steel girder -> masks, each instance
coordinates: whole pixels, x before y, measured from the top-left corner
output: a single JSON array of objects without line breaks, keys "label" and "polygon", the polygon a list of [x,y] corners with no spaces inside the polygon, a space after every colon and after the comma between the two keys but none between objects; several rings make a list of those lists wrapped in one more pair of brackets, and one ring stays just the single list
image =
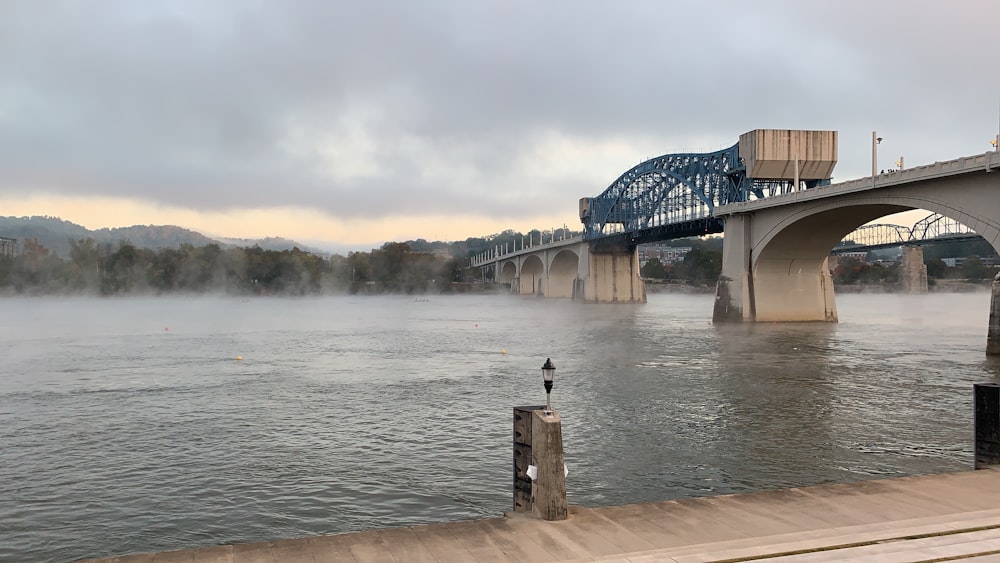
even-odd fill
[{"label": "steel girder", "polygon": [[[638,243],[722,232],[722,222],[713,216],[716,206],[755,199],[761,199],[791,191],[793,181],[747,178],[745,163],[739,158],[739,142],[731,147],[710,153],[684,153],[663,155],[643,162],[624,173],[603,192],[594,198],[585,198],[581,203],[581,221],[584,225],[583,239],[592,242],[592,248],[625,244],[631,247]],[[806,189],[829,184],[830,179],[804,181]]]},{"label": "steel girder", "polygon": [[[581,207],[581,220],[584,225],[584,239],[595,243],[605,238],[624,241],[631,246],[641,242],[721,232],[721,222],[713,217],[715,207],[730,203],[764,198],[789,191],[793,182],[785,180],[759,180],[746,177],[745,164],[740,160],[738,144],[712,153],[684,153],[663,155],[643,162],[623,174],[597,197],[585,199]],[[828,183],[828,180],[807,182],[807,187]]]},{"label": "steel girder", "polygon": [[737,145],[711,153],[668,154],[645,161],[625,172],[597,197],[589,198],[580,216],[584,226],[584,240],[594,240],[609,236],[624,235],[634,238],[644,230],[655,229],[659,230],[675,224],[691,223],[711,217],[716,205],[746,199],[740,195],[744,169],[739,161]]},{"label": "steel girder", "polygon": [[929,215],[914,225],[911,230],[913,240],[922,240],[959,235],[966,235],[974,232],[970,228],[955,220],[939,214],[934,213]]}]

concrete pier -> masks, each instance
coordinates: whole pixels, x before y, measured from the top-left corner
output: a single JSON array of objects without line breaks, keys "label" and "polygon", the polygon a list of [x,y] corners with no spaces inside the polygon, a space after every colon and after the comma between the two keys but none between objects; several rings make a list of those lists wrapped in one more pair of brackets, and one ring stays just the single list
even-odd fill
[{"label": "concrete pier", "polygon": [[238,545],[226,545],[152,554],[142,554],[91,561],[128,563],[177,561],[194,562],[452,562],[537,561],[667,562],[680,563],[764,560],[770,562],[857,561],[1000,561],[1000,470],[992,469],[689,499],[590,509],[572,506],[567,521],[543,521],[520,512],[507,517],[406,527]]},{"label": "concrete pier", "polygon": [[992,283],[991,291],[992,290],[986,354],[991,356],[1000,355],[1000,274],[998,274]]},{"label": "concrete pier", "polygon": [[902,256],[899,275],[900,286],[903,292],[910,293],[922,294],[928,292],[928,286],[927,269],[924,259],[922,246],[904,246],[902,249]]}]

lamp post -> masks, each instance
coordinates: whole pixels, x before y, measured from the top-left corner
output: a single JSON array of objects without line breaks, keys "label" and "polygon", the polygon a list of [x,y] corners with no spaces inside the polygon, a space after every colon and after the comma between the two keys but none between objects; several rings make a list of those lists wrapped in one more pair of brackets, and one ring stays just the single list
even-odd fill
[{"label": "lamp post", "polygon": [[882,141],[882,138],[877,136],[877,132],[873,130],[872,137],[872,180],[873,188],[875,185],[875,180],[877,172],[877,148],[878,144]]},{"label": "lamp post", "polygon": [[546,392],[546,412],[550,412],[552,411],[550,399],[550,395],[553,385],[555,367],[550,358],[548,358],[541,368],[544,385]]}]

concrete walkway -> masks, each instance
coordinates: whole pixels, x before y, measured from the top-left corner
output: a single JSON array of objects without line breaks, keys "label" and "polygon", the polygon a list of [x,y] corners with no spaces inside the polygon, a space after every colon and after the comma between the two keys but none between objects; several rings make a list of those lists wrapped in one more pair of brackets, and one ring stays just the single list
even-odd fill
[{"label": "concrete walkway", "polygon": [[946,561],[1000,561],[1000,469],[976,471],[801,488],[590,509],[574,507],[568,521],[546,522],[523,516],[445,523],[248,544],[232,545],[95,560],[103,562],[281,562],[418,563],[526,561],[664,562],[682,563],[765,560],[770,563],[836,561],[915,562]]}]

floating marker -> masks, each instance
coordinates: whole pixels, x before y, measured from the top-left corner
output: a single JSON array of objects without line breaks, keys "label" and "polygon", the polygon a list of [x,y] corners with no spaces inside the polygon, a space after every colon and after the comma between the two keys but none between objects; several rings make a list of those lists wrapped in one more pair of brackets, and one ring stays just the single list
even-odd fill
[{"label": "floating marker", "polygon": [[506,355],[507,354],[507,350],[505,349],[501,349],[501,353],[502,355]]},{"label": "floating marker", "polygon": [[242,361],[243,359],[244,358],[240,355],[239,354],[236,358],[237,361]]}]

